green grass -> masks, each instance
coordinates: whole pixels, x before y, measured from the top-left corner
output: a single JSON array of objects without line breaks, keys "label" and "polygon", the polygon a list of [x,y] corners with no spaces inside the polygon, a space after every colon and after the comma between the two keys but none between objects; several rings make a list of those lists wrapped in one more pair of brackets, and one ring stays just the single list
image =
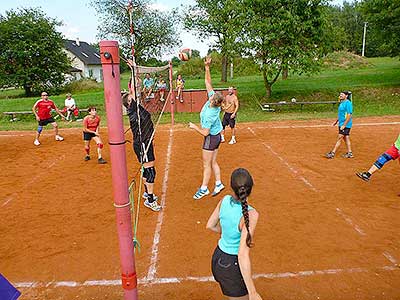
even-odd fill
[{"label": "green grass", "polygon": [[[273,87],[273,96],[267,102],[282,101],[289,101],[293,96],[299,101],[310,101],[315,100],[326,101],[336,99],[340,90],[349,90],[353,91],[354,111],[355,116],[376,116],[400,114],[400,62],[398,58],[368,58],[369,65],[358,69],[336,70],[324,70],[317,74],[311,75],[292,75],[286,80],[279,80]],[[304,106],[303,110],[295,106],[282,107],[276,112],[262,112],[257,103],[266,101],[262,75],[257,75],[234,78],[227,83],[220,83],[220,74],[212,74],[214,87],[225,87],[232,85],[237,86],[241,109],[238,117],[241,122],[267,120],[332,118],[336,116],[336,110],[330,105],[318,105]],[[24,91],[18,90],[2,90],[0,94],[0,113],[6,111],[19,111],[30,110],[38,98],[15,98]],[[98,91],[77,92],[73,95],[79,107],[86,107],[90,105],[97,105],[100,115],[104,116],[104,92]],[[19,122],[10,122],[8,117],[0,115],[0,130],[31,130],[35,128],[37,123],[32,116],[21,117]],[[176,122],[183,123],[190,121],[198,121],[198,113],[176,113]],[[188,79],[185,86],[187,89],[194,88],[204,88],[204,79]],[[64,93],[60,95],[50,96],[59,107],[63,107],[64,99]],[[121,88],[126,89],[130,74],[125,72],[121,77]],[[82,126],[78,123],[64,124],[61,127]],[[162,123],[169,123],[169,114],[162,119]]]}]

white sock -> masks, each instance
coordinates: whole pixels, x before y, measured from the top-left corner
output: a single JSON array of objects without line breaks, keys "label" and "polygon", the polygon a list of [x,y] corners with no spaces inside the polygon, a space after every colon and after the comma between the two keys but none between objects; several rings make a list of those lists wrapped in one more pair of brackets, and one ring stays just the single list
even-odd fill
[{"label": "white sock", "polygon": [[220,181],[216,181],[215,185],[216,183],[216,187],[217,186],[223,183]]},{"label": "white sock", "polygon": [[203,186],[203,185],[199,188],[204,191],[205,190],[207,190],[207,186]]},{"label": "white sock", "polygon": [[230,139],[235,140],[235,136],[231,136],[233,137]]}]

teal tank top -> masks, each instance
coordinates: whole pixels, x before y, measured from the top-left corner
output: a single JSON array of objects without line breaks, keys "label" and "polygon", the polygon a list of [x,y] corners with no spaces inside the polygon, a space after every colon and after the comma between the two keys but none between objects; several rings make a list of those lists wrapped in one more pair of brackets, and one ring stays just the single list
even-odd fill
[{"label": "teal tank top", "polygon": [[[241,233],[239,230],[239,226],[241,218],[243,217],[242,212],[242,208],[240,202],[235,201],[232,196],[228,195],[223,198],[220,208],[219,216],[221,229],[221,237],[218,243],[219,248],[224,252],[228,254],[234,255],[238,255],[240,243]],[[250,205],[247,209],[251,210],[253,209]]]}]

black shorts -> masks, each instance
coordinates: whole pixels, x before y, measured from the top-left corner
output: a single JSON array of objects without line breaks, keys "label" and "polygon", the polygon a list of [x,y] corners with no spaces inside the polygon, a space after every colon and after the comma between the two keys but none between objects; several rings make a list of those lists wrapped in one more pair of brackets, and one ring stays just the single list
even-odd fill
[{"label": "black shorts", "polygon": [[[148,142],[144,143],[138,143],[134,142],[133,145],[134,151],[136,155],[139,162],[140,163],[145,163],[155,161],[155,159],[153,143],[151,142],[149,146],[148,145]],[[148,147],[149,147],[146,154],[145,152],[147,145]],[[143,156],[143,160],[142,158]]]},{"label": "black shorts", "polygon": [[225,296],[232,297],[241,297],[247,295],[248,291],[241,273],[240,269],[237,255],[231,255],[224,252],[217,246],[212,257],[212,272],[215,279],[220,285],[222,291]]},{"label": "black shorts", "polygon": [[229,113],[225,112],[223,118],[222,125],[225,130],[225,127],[229,125],[231,129],[235,127],[236,120],[236,116],[233,118],[231,118],[232,113]]},{"label": "black shorts", "polygon": [[207,135],[204,139],[203,147],[202,149],[210,151],[214,151],[214,150],[218,149],[221,142],[221,134],[219,133],[216,135],[210,135],[212,134]]},{"label": "black shorts", "polygon": [[338,130],[339,134],[346,136],[349,136],[350,134],[350,132],[351,128],[349,128],[345,127],[342,131],[340,128],[340,126]]},{"label": "black shorts", "polygon": [[83,138],[85,141],[89,141],[97,135],[93,134],[95,133],[83,132]]},{"label": "black shorts", "polygon": [[54,123],[55,121],[52,117],[50,118],[38,121],[39,126],[45,126],[51,123]]}]

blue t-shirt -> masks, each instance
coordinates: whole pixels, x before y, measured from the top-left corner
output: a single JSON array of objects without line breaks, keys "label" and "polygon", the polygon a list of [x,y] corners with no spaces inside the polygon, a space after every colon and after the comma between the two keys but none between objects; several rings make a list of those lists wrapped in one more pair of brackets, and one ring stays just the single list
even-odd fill
[{"label": "blue t-shirt", "polygon": [[[341,126],[343,125],[345,121],[348,114],[353,114],[353,108],[352,103],[350,100],[346,99],[346,100],[341,102],[338,108],[338,125]],[[346,128],[352,128],[352,116],[346,126]]]},{"label": "blue t-shirt", "polygon": [[[228,254],[234,255],[238,255],[240,243],[241,233],[239,230],[239,226],[241,218],[243,217],[241,203],[234,200],[232,196],[228,195],[223,198],[221,203],[219,215],[221,230],[221,237],[218,243],[219,248],[224,252]],[[248,206],[249,211],[250,210],[254,209],[250,206]]]},{"label": "blue t-shirt", "polygon": [[[215,135],[219,134],[222,130],[223,129],[222,124],[220,118],[220,114],[221,108],[219,107],[210,107],[210,101],[208,100],[204,105],[200,113],[200,117],[201,127],[204,128],[210,129],[210,133],[211,135]],[[210,91],[208,94],[208,98],[210,98],[214,93],[214,91]]]},{"label": "blue t-shirt", "polygon": [[144,87],[149,88],[153,86],[154,84],[154,79],[152,78],[145,78],[143,81],[143,83]]}]

